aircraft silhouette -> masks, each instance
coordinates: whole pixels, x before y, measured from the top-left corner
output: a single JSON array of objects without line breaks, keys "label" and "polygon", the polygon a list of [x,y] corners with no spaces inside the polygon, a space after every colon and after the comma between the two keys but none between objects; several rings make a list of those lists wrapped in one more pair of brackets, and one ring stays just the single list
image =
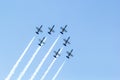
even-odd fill
[{"label": "aircraft silhouette", "polygon": [[66,44],[70,44],[69,40],[70,38],[69,36],[67,39],[63,39],[64,41],[63,45],[66,46],[68,45]]},{"label": "aircraft silhouette", "polygon": [[67,32],[66,28],[67,26],[66,24],[64,28],[62,27],[60,28],[63,30],[59,32],[62,34],[64,34],[62,33]]},{"label": "aircraft silhouette", "polygon": [[52,55],[56,58],[58,57],[56,56],[60,56],[59,51],[60,53],[60,49],[59,48],[57,52],[55,51],[54,50],[55,55]]},{"label": "aircraft silhouette", "polygon": [[45,44],[44,39],[45,41],[45,37],[43,37],[41,41],[41,39],[39,39],[40,43],[37,45],[42,46],[42,44]]},{"label": "aircraft silhouette", "polygon": [[51,29],[50,27],[48,28],[49,30],[48,34],[51,34],[51,32],[56,32],[52,29],[56,26],[54,24]]},{"label": "aircraft silhouette", "polygon": [[37,29],[36,34],[39,34],[39,32],[44,32],[40,29],[42,29],[42,25],[38,28],[37,26],[36,29]]},{"label": "aircraft silhouette", "polygon": [[72,54],[73,50],[72,48],[70,52],[67,51],[67,52],[68,55],[65,57],[69,59],[71,55],[72,58],[74,56]]}]

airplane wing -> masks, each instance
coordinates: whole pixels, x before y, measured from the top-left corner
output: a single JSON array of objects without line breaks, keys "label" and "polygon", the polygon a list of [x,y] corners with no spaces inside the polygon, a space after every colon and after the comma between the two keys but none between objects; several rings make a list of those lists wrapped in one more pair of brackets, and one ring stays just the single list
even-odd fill
[{"label": "airplane wing", "polygon": [[55,50],[54,53],[57,53]]},{"label": "airplane wing", "polygon": [[40,28],[36,27],[37,30]]},{"label": "airplane wing", "polygon": [[67,32],[66,28],[64,31]]},{"label": "airplane wing", "polygon": [[59,27],[62,29],[63,31],[63,27]]},{"label": "airplane wing", "polygon": [[73,55],[71,54],[69,55],[73,57]]},{"label": "airplane wing", "polygon": [[45,44],[45,42],[41,42],[44,44]]},{"label": "airplane wing", "polygon": [[68,42],[66,43],[70,44],[72,43]]},{"label": "airplane wing", "polygon": [[40,42],[43,40],[39,39],[39,43]]},{"label": "airplane wing", "polygon": [[52,32],[55,32],[53,29]]},{"label": "airplane wing", "polygon": [[59,56],[60,56],[59,52],[58,54],[55,54]]},{"label": "airplane wing", "polygon": [[44,32],[40,29],[38,29],[38,32]]},{"label": "airplane wing", "polygon": [[62,39],[66,42],[68,40],[64,39]]},{"label": "airplane wing", "polygon": [[52,30],[50,29],[52,28],[48,27],[49,30]]},{"label": "airplane wing", "polygon": [[68,40],[64,39],[62,39],[66,42],[65,43],[71,44]]},{"label": "airplane wing", "polygon": [[69,50],[68,52],[67,50],[67,54],[70,54]]}]

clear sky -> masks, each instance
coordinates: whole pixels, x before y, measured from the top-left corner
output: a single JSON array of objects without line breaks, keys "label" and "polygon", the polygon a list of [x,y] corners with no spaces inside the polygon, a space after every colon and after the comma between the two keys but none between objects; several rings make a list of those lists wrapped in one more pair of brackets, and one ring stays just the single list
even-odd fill
[{"label": "clear sky", "polygon": [[[56,80],[120,80],[120,0],[0,0],[0,55],[0,80],[4,80],[9,73],[13,66],[16,62],[30,41],[35,35],[36,37],[27,53],[20,63],[11,79],[16,80],[20,73],[23,69],[30,58],[37,48],[38,46],[38,39],[46,36],[47,38],[46,43],[41,49],[33,62],[22,79],[23,80],[28,80],[41,60],[59,34],[60,28],[61,26],[68,25],[67,29],[68,33],[63,34],[47,59],[45,63],[37,75],[35,80],[39,80],[43,74],[46,69],[53,59],[53,51],[58,49],[62,47],[62,39],[71,36],[71,44],[63,49],[62,54],[56,61],[53,67],[50,71],[48,75],[46,76],[45,80],[51,80],[53,76],[64,60],[67,60],[62,70]],[[44,33],[43,33],[38,36],[35,33],[36,29],[34,27],[39,26],[42,24],[43,28]],[[74,57],[69,60],[65,58],[66,53],[65,52],[72,49],[74,49],[73,53]],[[53,24],[56,25],[55,29],[55,33],[51,36],[47,34],[48,28],[52,26]]]}]

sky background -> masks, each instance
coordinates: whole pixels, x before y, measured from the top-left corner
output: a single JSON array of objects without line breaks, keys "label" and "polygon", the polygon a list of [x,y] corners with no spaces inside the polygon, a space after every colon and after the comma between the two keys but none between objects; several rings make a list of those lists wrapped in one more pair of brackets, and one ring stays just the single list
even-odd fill
[{"label": "sky background", "polygon": [[[67,23],[68,27],[67,28],[68,32],[61,36],[61,37],[57,43],[41,69],[34,80],[39,80],[43,73],[51,62],[53,60],[54,50],[57,50],[63,46],[62,43],[63,43],[62,39],[70,36],[71,38],[70,40],[71,44],[63,49],[62,54],[56,61],[53,67],[50,71],[48,75],[46,76],[45,80],[51,80],[53,76],[61,64],[66,60],[66,62],[62,70],[56,80],[120,80],[120,0],[0,0],[0,56],[0,80],[4,80],[9,73],[13,66],[16,62],[30,41],[36,35],[36,37],[31,46],[29,50],[26,54],[17,68],[14,75],[12,76],[11,80],[16,80],[20,73],[23,69],[30,58],[37,48],[38,46],[38,39],[45,36],[48,38],[45,45],[41,49],[33,62],[22,79],[23,80],[28,80],[41,60],[59,34],[61,25],[63,28]],[[73,53],[74,57],[69,60],[65,59],[66,51],[74,49]],[[39,35],[35,34],[36,28],[34,27],[43,25],[43,33]],[[47,34],[48,30],[48,27],[52,27],[51,26],[56,24],[55,31],[51,36]]]}]

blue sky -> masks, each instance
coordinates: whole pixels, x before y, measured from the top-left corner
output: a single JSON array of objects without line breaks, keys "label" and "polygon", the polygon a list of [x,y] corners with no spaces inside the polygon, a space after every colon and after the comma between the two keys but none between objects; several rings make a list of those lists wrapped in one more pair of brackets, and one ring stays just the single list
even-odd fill
[{"label": "blue sky", "polygon": [[[38,39],[44,37],[42,36],[47,36],[48,38],[46,41],[46,43],[41,49],[33,62],[30,67],[27,71],[23,78],[23,80],[28,80],[28,79],[34,71],[37,66],[54,41],[57,37],[59,33],[60,29],[61,26],[68,25],[68,33],[64,34],[60,39],[40,71],[37,75],[35,79],[38,80],[46,69],[53,59],[52,55],[54,54],[53,51],[58,49],[62,47],[62,39],[71,36],[71,45],[68,46],[63,49],[62,56],[58,58],[55,64],[45,79],[47,80],[51,79],[57,70],[64,60],[67,60],[61,72],[57,78],[56,80],[112,80],[120,80],[120,24],[120,1],[118,0],[58,0],[21,0],[6,0],[2,1],[2,0],[0,2],[0,37],[1,35],[0,44],[0,79],[3,80],[9,73],[13,66],[16,62],[34,35],[36,37],[29,50],[25,56],[14,74],[11,79],[16,80],[22,70],[38,46]],[[43,29],[44,33],[37,36],[35,33],[35,28],[36,26],[40,26],[41,24],[44,26]],[[65,57],[66,53],[64,53],[68,50],[70,50],[73,48],[74,50],[73,55],[75,56],[69,60],[68,61]],[[53,24],[56,25],[55,29],[55,33],[51,36],[47,34],[48,28],[52,26]]]}]

